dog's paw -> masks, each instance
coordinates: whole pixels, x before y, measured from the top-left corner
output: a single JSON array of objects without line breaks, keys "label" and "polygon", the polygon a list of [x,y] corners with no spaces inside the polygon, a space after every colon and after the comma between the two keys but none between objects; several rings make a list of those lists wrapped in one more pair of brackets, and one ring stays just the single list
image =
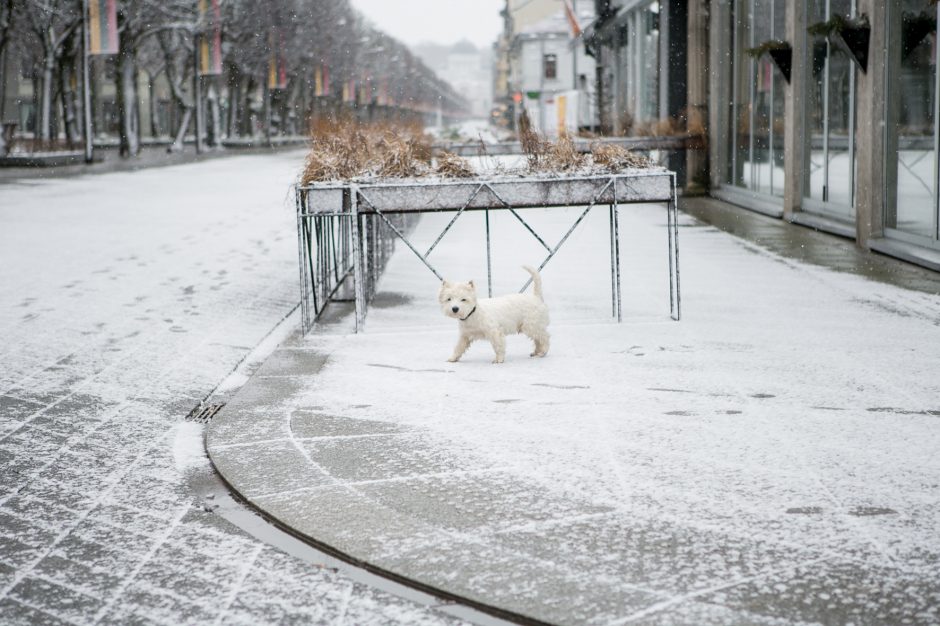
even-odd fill
[{"label": "dog's paw", "polygon": [[452,363],[458,362],[459,358],[452,357],[447,359],[447,362]]},{"label": "dog's paw", "polygon": [[492,362],[494,364],[499,364],[504,363],[504,358],[502,358],[496,357],[498,358],[494,358]]}]

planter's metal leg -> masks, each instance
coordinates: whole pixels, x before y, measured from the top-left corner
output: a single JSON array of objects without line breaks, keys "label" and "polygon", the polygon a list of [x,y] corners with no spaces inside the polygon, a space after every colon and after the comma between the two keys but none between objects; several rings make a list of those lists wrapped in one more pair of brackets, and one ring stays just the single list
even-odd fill
[{"label": "planter's metal leg", "polygon": [[620,261],[619,238],[619,207],[615,193],[612,207],[613,227],[614,249],[615,296],[616,298],[616,315],[618,323],[622,322],[622,291]]},{"label": "planter's metal leg", "polygon": [[355,332],[361,332],[363,327],[365,314],[364,269],[363,265],[365,255],[362,247],[359,210],[358,203],[358,190],[354,185],[351,189],[351,207],[354,278],[355,302]]},{"label": "planter's metal leg", "polygon": [[304,220],[304,238],[305,252],[310,289],[313,295],[314,309],[314,320],[320,313],[319,295],[318,290],[320,286],[315,265],[315,260],[313,226],[317,218],[309,216],[303,218]]},{"label": "planter's metal leg", "polygon": [[488,292],[488,296],[492,297],[493,293],[492,288],[492,273],[491,250],[490,225],[489,210],[485,210],[486,237],[487,259],[487,272]]},{"label": "planter's metal leg", "polygon": [[305,230],[303,211],[302,192],[299,188],[295,188],[295,208],[297,213],[298,241],[299,273],[301,300],[301,316],[302,334],[306,334],[307,330],[309,312],[307,290],[305,248],[304,244],[305,238],[304,236]]},{"label": "planter's metal leg", "polygon": [[681,317],[681,307],[678,260],[678,204],[677,199],[676,176],[672,173],[672,196],[667,207],[667,222],[669,253],[670,291],[670,311],[672,319],[679,321]]},{"label": "planter's metal leg", "polygon": [[617,297],[616,274],[616,264],[615,237],[614,214],[614,206],[612,203],[609,207],[609,225],[611,274],[611,295],[612,317],[616,317],[617,313],[616,304]]}]

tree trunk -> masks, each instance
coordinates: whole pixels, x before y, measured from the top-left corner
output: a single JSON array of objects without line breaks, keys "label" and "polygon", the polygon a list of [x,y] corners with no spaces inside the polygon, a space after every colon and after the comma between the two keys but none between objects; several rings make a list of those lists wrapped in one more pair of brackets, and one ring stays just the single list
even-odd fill
[{"label": "tree trunk", "polygon": [[208,82],[208,87],[206,96],[209,112],[209,123],[207,128],[208,144],[211,147],[217,147],[221,145],[221,121],[218,91],[216,84],[216,78],[212,77]]},{"label": "tree trunk", "polygon": [[81,136],[78,123],[75,91],[72,89],[71,78],[75,69],[74,59],[62,63],[59,76],[61,101],[65,131],[67,140],[70,148],[78,142]]},{"label": "tree trunk", "polygon": [[232,67],[228,74],[229,101],[227,125],[227,133],[230,138],[238,135],[238,121],[241,105],[240,97],[239,80],[236,68]]},{"label": "tree trunk", "polygon": [[241,116],[241,132],[242,136],[251,137],[255,136],[253,118],[251,107],[252,95],[257,87],[255,79],[250,76],[244,94],[244,104],[241,108],[240,112]]},{"label": "tree trunk", "polygon": [[155,139],[162,135],[162,128],[158,118],[159,112],[154,86],[156,77],[148,72],[148,82],[150,86],[148,100],[150,123],[150,135]]},{"label": "tree trunk", "polygon": [[182,151],[184,147],[184,142],[185,134],[189,126],[193,111],[193,107],[186,107],[184,110],[182,119],[176,136],[173,143],[169,146],[168,151],[171,152],[175,152]]},{"label": "tree trunk", "polygon": [[123,37],[121,49],[118,55],[117,82],[117,88],[119,119],[120,153],[122,157],[137,156],[140,151],[140,141],[137,114],[136,69],[135,52],[131,47],[125,47]]},{"label": "tree trunk", "polygon": [[41,80],[41,89],[38,116],[38,126],[35,137],[42,142],[48,142],[51,138],[52,94],[55,58],[51,53],[46,55],[43,65]]},{"label": "tree trunk", "polygon": [[158,37],[164,56],[168,82],[173,100],[177,106],[177,110],[182,110],[182,117],[173,142],[168,148],[169,152],[183,151],[185,134],[190,122],[193,112],[193,105],[185,100],[181,85],[184,76],[180,76],[177,71],[172,52],[173,42],[167,33],[161,33]]}]

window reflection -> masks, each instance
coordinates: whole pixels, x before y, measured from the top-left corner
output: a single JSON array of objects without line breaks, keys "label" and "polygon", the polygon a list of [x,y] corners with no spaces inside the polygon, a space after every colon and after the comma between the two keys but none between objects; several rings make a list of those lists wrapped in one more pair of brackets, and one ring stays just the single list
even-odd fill
[{"label": "window reflection", "polygon": [[[824,208],[808,202],[803,209],[811,211],[818,210],[831,216],[849,220],[854,219],[855,161],[855,87],[857,71],[847,52],[826,37],[810,37],[807,47],[811,60],[812,73],[808,87],[808,95],[810,112],[806,171],[808,178],[807,196],[815,201],[827,203]],[[817,0],[809,5],[808,18],[810,25],[826,21],[835,16],[846,18],[857,15],[853,0]]]},{"label": "window reflection", "polygon": [[785,82],[768,55],[755,59],[747,55],[746,51],[770,40],[784,38],[786,0],[735,0],[732,24],[734,40],[732,99],[730,110],[731,124],[731,159],[727,181],[732,185],[744,187],[764,194],[782,196],[784,177],[784,155],[783,151]]},{"label": "window reflection", "polygon": [[936,7],[929,1],[903,0],[900,11],[894,10],[889,18],[900,22],[901,37],[891,41],[891,49],[888,56],[889,69],[888,108],[889,146],[894,148],[889,154],[889,175],[896,176],[896,193],[890,198],[886,226],[914,236],[937,240],[937,167],[936,158],[937,58]]}]

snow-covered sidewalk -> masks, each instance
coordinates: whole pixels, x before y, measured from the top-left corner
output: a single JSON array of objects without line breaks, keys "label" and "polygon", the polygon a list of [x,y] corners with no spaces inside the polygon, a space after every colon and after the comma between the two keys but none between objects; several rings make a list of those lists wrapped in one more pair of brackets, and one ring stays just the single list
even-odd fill
[{"label": "snow-covered sidewalk", "polygon": [[199,425],[183,418],[234,369],[297,304],[295,215],[288,191],[305,155],[295,152],[241,156],[142,171],[46,180],[35,178],[0,185],[0,622],[3,626],[47,624],[320,624],[455,623],[452,618],[411,601],[368,587],[346,574],[289,555],[230,524],[220,503],[194,488],[195,479],[210,474]]},{"label": "snow-covered sidewalk", "polygon": [[[940,430],[940,378],[940,298],[789,260],[684,217],[680,237],[683,321],[670,321],[664,207],[644,205],[621,209],[625,322],[612,323],[606,210],[597,210],[544,271],[546,297],[552,313],[553,348],[546,359],[531,359],[525,338],[510,340],[505,365],[492,365],[489,345],[476,343],[460,363],[445,363],[456,337],[455,323],[438,312],[436,279],[401,245],[381,281],[377,305],[370,310],[364,334],[346,335],[342,325],[285,344],[210,429],[210,453],[222,473],[251,502],[303,533],[378,567],[476,601],[551,622],[603,624],[936,623],[940,618]],[[511,216],[493,214],[495,294],[517,290],[526,279],[520,263],[537,264],[544,252]],[[467,215],[433,253],[435,262],[450,279],[486,282],[482,217]],[[557,240],[577,214],[575,210],[527,212],[547,240]],[[427,247],[450,215],[424,216],[413,236],[419,250]]]}]

